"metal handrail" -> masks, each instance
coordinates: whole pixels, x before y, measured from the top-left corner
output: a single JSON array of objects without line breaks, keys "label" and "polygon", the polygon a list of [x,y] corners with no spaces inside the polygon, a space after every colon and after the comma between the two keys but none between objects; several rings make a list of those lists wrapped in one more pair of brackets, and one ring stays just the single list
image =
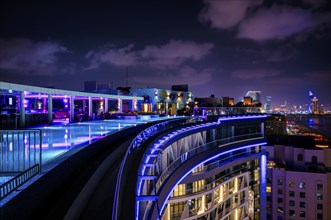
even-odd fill
[{"label": "metal handrail", "polygon": [[0,186],[0,200],[1,200],[26,182],[34,176],[41,172],[40,171],[41,166],[38,164],[36,164],[8,181]]},{"label": "metal handrail", "polygon": [[[16,129],[14,130],[0,130],[0,145],[1,149],[0,154],[1,155],[0,162],[0,172],[20,172],[25,171],[26,162],[25,160],[26,155],[25,148],[27,147],[28,151],[27,153],[28,159],[27,164],[29,168],[37,163],[36,155],[37,149],[37,144],[39,149],[39,165],[40,167],[39,172],[42,173],[42,133],[40,129]],[[31,146],[33,146],[33,164],[31,164]],[[37,142],[37,137],[39,134],[39,145]],[[17,164],[15,164],[15,160],[17,157]],[[20,150],[23,152],[20,155]],[[23,161],[20,161],[21,157]],[[21,162],[23,163],[21,167]],[[11,163],[11,168],[9,167]]]}]

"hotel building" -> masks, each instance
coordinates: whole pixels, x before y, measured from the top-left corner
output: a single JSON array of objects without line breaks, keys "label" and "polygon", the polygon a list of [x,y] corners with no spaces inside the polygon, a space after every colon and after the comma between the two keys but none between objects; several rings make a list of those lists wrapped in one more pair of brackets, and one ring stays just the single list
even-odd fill
[{"label": "hotel building", "polygon": [[267,185],[266,189],[267,195],[267,219],[273,219],[282,220],[289,219],[326,220],[331,218],[331,160],[331,148],[319,148],[315,146],[313,138],[300,136],[271,136],[266,139],[268,143],[266,147],[267,157]]}]

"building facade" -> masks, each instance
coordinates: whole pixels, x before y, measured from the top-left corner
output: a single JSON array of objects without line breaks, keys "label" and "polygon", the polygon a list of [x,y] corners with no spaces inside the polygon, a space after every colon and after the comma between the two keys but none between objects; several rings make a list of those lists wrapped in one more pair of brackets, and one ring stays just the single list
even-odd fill
[{"label": "building facade", "polygon": [[170,131],[157,138],[157,141],[151,143],[146,150],[138,172],[139,178],[137,183],[136,214],[136,219],[220,219],[224,220],[233,219],[265,219],[265,192],[266,158],[263,148],[265,143],[264,132],[264,121],[266,116],[258,115],[254,116],[229,116],[220,117],[217,122],[208,122],[197,125],[190,125]]},{"label": "building facade", "polygon": [[[187,90],[182,91],[166,89],[154,88],[131,88],[128,95],[133,96],[140,96],[144,97],[144,101],[137,103],[138,108],[142,107],[141,108],[143,112],[156,112],[160,114],[169,115],[176,115],[178,110],[184,110],[190,107],[190,103],[193,103],[194,99],[193,93]],[[174,87],[177,88],[179,87]]]},{"label": "building facade", "polygon": [[311,137],[293,136],[273,136],[268,139],[268,146],[266,146],[267,158],[267,185],[266,189],[267,195],[267,219],[274,219],[281,220],[289,219],[326,220],[331,218],[331,160],[331,149],[327,148],[321,149],[314,146],[314,141]]}]

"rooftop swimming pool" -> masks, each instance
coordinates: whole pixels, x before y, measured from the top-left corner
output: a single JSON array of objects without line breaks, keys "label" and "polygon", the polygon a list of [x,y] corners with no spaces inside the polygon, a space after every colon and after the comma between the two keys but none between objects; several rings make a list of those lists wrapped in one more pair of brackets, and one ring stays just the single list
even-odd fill
[{"label": "rooftop swimming pool", "polygon": [[[45,167],[50,164],[56,164],[57,158],[58,158],[65,153],[72,150],[78,150],[102,138],[122,129],[153,121],[168,119],[164,117],[157,117],[143,116],[139,118],[130,118],[103,120],[74,123],[70,123],[67,121],[60,121],[48,126],[40,126],[29,128],[32,129],[36,129],[36,137],[25,132],[15,136],[10,133],[2,133],[0,143],[1,141],[0,172],[0,185],[12,177],[14,173],[18,172],[13,170],[24,170],[31,166],[34,162],[39,163],[40,160],[39,155],[39,141],[40,139],[39,134],[41,134],[41,150],[42,148],[41,156],[42,166],[47,168],[41,171],[46,172],[53,166]],[[11,175],[11,170],[13,171]]]}]

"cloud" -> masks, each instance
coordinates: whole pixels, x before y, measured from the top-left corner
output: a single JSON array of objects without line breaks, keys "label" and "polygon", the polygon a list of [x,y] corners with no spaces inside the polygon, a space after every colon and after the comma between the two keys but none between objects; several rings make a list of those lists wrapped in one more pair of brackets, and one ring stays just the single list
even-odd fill
[{"label": "cloud", "polygon": [[33,75],[53,75],[58,69],[57,65],[58,59],[57,55],[68,52],[68,49],[56,42],[49,41],[35,42],[29,39],[21,38],[10,38],[8,39],[0,39],[1,50],[0,53],[1,58],[0,61],[0,69],[6,71],[22,74]]},{"label": "cloud", "polygon": [[199,44],[192,41],[171,40],[170,42],[164,45],[159,46],[153,45],[145,47],[140,53],[142,57],[146,62],[150,66],[156,68],[160,68],[171,67],[169,68],[177,67],[186,61],[191,60],[198,61],[210,53],[211,49],[215,46],[211,43],[207,43]]},{"label": "cloud", "polygon": [[93,69],[98,68],[102,64],[109,64],[117,66],[142,66],[156,68],[160,69],[169,68],[174,68],[179,66],[185,62],[190,60],[197,61],[201,60],[204,57],[209,54],[211,50],[214,46],[212,43],[207,43],[199,44],[193,41],[171,40],[167,44],[161,45],[147,45],[141,50],[134,51],[134,46],[131,44],[125,47],[118,49],[112,47],[106,46],[100,49],[96,52],[94,51],[90,51],[86,54],[85,58],[89,60],[90,64],[87,69]]},{"label": "cloud", "polygon": [[246,15],[247,11],[251,8],[253,8],[262,3],[259,1],[225,1],[205,0],[204,2],[206,6],[199,14],[199,20],[203,23],[208,23],[214,28],[226,29],[231,28],[239,24],[243,20]]},{"label": "cloud", "polygon": [[280,75],[281,72],[279,70],[265,69],[259,69],[247,70],[243,69],[241,70],[237,70],[232,72],[231,75],[233,78],[245,80],[250,79],[263,79]]},{"label": "cloud", "polygon": [[299,51],[298,50],[293,48],[290,46],[281,46],[281,47],[275,50],[268,54],[266,61],[271,62],[281,62],[293,60],[297,59],[300,55]]},{"label": "cloud", "polygon": [[138,57],[137,53],[133,51],[134,46],[133,44],[129,44],[128,46],[121,48],[118,49],[114,48],[109,48],[109,46],[102,47],[98,52],[90,51],[86,54],[85,58],[90,60],[90,65],[86,68],[89,69],[95,69],[99,67],[102,64],[106,63],[111,64],[117,66],[130,66],[137,65],[138,63]]},{"label": "cloud", "polygon": [[261,41],[275,39],[281,40],[299,32],[300,32],[312,27],[314,23],[312,15],[310,11],[298,8],[289,7],[281,6],[275,6],[271,8],[262,8],[258,10],[255,14],[242,22],[239,26],[239,31],[237,37],[240,38],[253,39],[251,40]]},{"label": "cloud", "polygon": [[212,79],[212,74],[214,73],[214,69],[209,68],[200,70],[192,68],[193,67],[187,66],[183,66],[177,73],[173,73],[159,72],[154,74],[147,77],[135,76],[131,78],[133,82],[140,84],[146,85],[166,86],[174,84],[188,84],[191,86],[207,85]]}]

